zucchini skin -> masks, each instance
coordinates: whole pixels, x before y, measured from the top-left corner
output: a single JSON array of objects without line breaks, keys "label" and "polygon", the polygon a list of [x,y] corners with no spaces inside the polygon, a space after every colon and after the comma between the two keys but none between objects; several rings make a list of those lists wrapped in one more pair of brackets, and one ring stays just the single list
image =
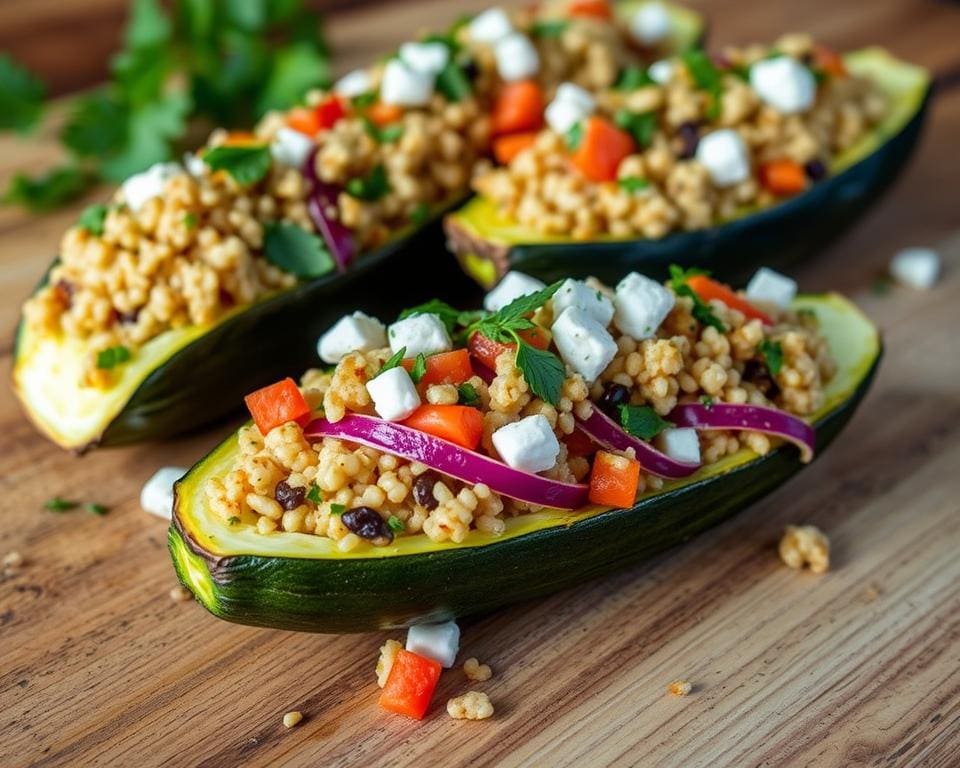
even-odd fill
[{"label": "zucchini skin", "polygon": [[515,269],[550,283],[560,279],[594,277],[613,285],[627,272],[637,270],[656,279],[666,279],[669,265],[704,268],[728,283],[744,284],[759,266],[788,268],[820,251],[849,228],[876,203],[899,176],[921,135],[931,94],[929,87],[918,109],[904,127],[870,155],[791,200],[711,228],[667,235],[662,238],[612,241],[500,244],[485,240],[458,224],[456,212],[446,218],[445,227],[449,244],[466,272],[468,253],[492,261],[498,276]]},{"label": "zucchini skin", "polygon": [[[217,557],[204,551],[185,533],[175,512],[167,540],[179,578],[188,588],[192,582],[186,560],[209,572],[209,594],[199,599],[211,613],[230,622],[283,629],[329,633],[353,633],[445,620],[496,609],[515,602],[542,597],[636,563],[676,545],[717,524],[777,488],[802,467],[795,447],[783,446],[767,455],[724,473],[645,499],[632,509],[599,514],[565,527],[548,528],[483,547],[448,548],[429,553],[372,559],[301,559],[242,555]],[[848,422],[869,387],[882,356],[882,349],[850,397],[816,424],[818,456]]]}]

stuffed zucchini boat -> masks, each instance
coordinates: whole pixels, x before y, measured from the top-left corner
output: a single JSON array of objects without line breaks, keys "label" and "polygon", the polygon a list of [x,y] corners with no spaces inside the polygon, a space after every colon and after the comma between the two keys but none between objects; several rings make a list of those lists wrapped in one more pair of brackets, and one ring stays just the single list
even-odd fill
[{"label": "stuffed zucchini boat", "polygon": [[354,632],[448,619],[547,594],[647,557],[697,534],[777,487],[827,445],[849,419],[868,387],[882,352],[876,329],[850,302],[836,294],[796,297],[793,281],[769,270],[761,270],[742,294],[702,274],[676,270],[666,286],[632,272],[613,290],[595,280],[542,284],[516,273],[487,296],[485,312],[460,313],[438,300],[407,311],[389,329],[361,312],[345,317],[320,339],[320,356],[335,368],[308,370],[298,387],[289,379],[254,392],[246,399],[254,420],[218,446],[177,483],[168,545],[180,580],[212,614],[235,622],[317,632]]},{"label": "stuffed zucchini boat", "polygon": [[[379,307],[392,312],[443,285],[456,292],[459,270],[441,255],[439,217],[451,203],[464,198],[474,166],[490,152],[491,109],[502,92],[529,84],[546,93],[568,78],[598,88],[609,84],[620,70],[691,45],[703,30],[698,15],[678,7],[658,4],[651,17],[658,26],[644,46],[630,45],[629,25],[602,3],[554,4],[512,14],[493,8],[444,32],[402,45],[394,56],[368,69],[350,72],[329,91],[308,93],[305,106],[266,116],[251,134],[215,131],[204,150],[177,163],[162,163],[126,181],[109,205],[92,206],[66,235],[48,277],[26,303],[15,346],[14,387],[29,416],[54,442],[74,450],[172,435],[217,419],[258,381],[309,365],[312,345],[297,342],[315,336],[349,307]],[[420,259],[423,252],[439,256],[427,266]]]},{"label": "stuffed zucchini boat", "polygon": [[711,58],[697,50],[658,64],[594,98],[548,121],[549,129],[529,136],[527,147],[474,180],[477,196],[446,219],[447,240],[468,274],[487,288],[512,268],[549,280],[568,275],[612,278],[634,268],[649,274],[666,274],[667,264],[702,265],[735,283],[746,279],[759,263],[790,264],[817,251],[855,221],[898,176],[918,140],[930,95],[930,74],[875,47],[839,56],[804,36],[790,35],[770,47],[731,49]]}]

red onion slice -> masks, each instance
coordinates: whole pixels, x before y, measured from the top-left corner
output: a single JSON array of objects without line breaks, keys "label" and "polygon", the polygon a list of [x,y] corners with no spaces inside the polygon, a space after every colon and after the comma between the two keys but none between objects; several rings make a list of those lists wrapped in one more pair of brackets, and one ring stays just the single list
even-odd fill
[{"label": "red onion slice", "polygon": [[700,430],[747,430],[779,437],[796,445],[800,450],[802,462],[807,463],[812,460],[815,449],[816,435],[814,428],[798,417],[775,408],[745,404],[715,403],[708,405],[697,403],[679,404],[667,418],[680,427],[690,427]]},{"label": "red onion slice", "polygon": [[576,422],[579,429],[595,442],[609,450],[626,451],[632,448],[636,459],[646,472],[666,478],[675,479],[686,477],[695,472],[701,465],[678,461],[659,451],[650,444],[629,434],[618,424],[594,406],[590,416],[586,419],[577,418]]},{"label": "red onion slice", "polygon": [[341,439],[385,451],[402,458],[422,463],[439,472],[470,484],[483,483],[495,492],[523,502],[558,509],[578,509],[587,503],[589,486],[564,483],[514,469],[489,457],[465,449],[450,442],[402,425],[363,415],[349,414],[335,424],[323,419],[313,420],[303,431],[307,438],[328,437]]},{"label": "red onion slice", "polygon": [[340,189],[335,185],[322,181],[317,174],[315,166],[316,149],[309,156],[303,169],[304,176],[312,187],[307,202],[308,212],[333,257],[339,272],[344,273],[357,252],[351,231],[338,220],[327,215],[327,209],[337,209],[337,202]]}]

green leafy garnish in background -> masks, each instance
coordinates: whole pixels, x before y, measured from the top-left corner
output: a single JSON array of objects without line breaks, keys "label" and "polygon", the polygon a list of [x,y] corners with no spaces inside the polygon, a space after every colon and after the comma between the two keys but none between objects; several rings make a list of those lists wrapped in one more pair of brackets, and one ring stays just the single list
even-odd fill
[{"label": "green leafy garnish in background", "polygon": [[280,268],[301,278],[315,278],[332,271],[335,266],[333,259],[321,238],[292,223],[283,221],[275,221],[266,223],[264,230],[264,255],[269,262]]},{"label": "green leafy garnish in background", "polygon": [[0,130],[11,130],[26,134],[36,126],[42,111],[45,87],[39,79],[7,55],[0,55]]}]

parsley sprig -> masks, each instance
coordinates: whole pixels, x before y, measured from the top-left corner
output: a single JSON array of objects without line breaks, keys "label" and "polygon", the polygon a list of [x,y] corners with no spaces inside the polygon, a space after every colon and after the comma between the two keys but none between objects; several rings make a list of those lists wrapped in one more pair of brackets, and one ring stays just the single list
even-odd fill
[{"label": "parsley sprig", "polygon": [[711,120],[719,118],[721,110],[722,84],[722,72],[715,66],[706,52],[701,49],[690,49],[682,54],[682,58],[697,87],[707,93],[708,101],[705,115]]},{"label": "parsley sprig", "polygon": [[672,422],[663,419],[651,406],[621,405],[619,409],[621,425],[629,434],[644,440],[650,440],[665,430],[675,426]]},{"label": "parsley sprig", "polygon": [[702,324],[712,326],[722,333],[726,331],[725,325],[714,313],[710,306],[690,287],[687,281],[690,277],[709,274],[707,271],[695,268],[684,270],[676,265],[670,265],[669,269],[671,277],[670,284],[676,296],[686,296],[692,299],[693,303],[692,315]]},{"label": "parsley sprig", "polygon": [[780,342],[765,339],[759,343],[759,350],[769,372],[772,376],[776,376],[782,368],[783,362],[783,350]]}]

